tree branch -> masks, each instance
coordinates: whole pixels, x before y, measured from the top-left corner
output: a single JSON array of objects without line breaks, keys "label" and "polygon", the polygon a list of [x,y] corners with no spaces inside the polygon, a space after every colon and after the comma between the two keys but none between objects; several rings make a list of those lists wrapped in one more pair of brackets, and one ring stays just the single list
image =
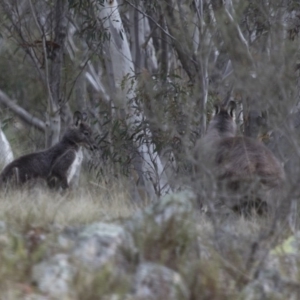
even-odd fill
[{"label": "tree branch", "polygon": [[30,114],[24,109],[17,104],[12,101],[4,92],[0,90],[0,104],[7,106],[10,109],[19,117],[25,122],[33,126],[37,129],[43,132],[45,132],[45,127],[46,127],[44,122],[38,118],[37,118]]},{"label": "tree branch", "polygon": [[54,111],[54,102],[52,92],[50,87],[49,74],[49,68],[48,61],[47,57],[48,57],[46,46],[46,38],[44,30],[40,24],[38,20],[32,3],[31,0],[29,0],[30,7],[33,18],[39,31],[41,35],[42,41],[42,45],[44,58],[45,74],[45,82],[47,87],[49,99],[48,104],[50,107],[50,113],[52,114]]},{"label": "tree branch", "polygon": [[233,67],[238,76],[248,79],[250,75],[251,71],[255,71],[255,64],[250,52],[248,44],[243,34],[241,29],[235,20],[234,16],[230,14],[229,10],[222,4],[218,3],[218,1],[212,1],[212,5],[214,16],[216,20],[217,24],[222,36],[222,38],[225,43],[228,53],[233,65]]},{"label": "tree branch", "polygon": [[150,20],[172,40],[175,40],[174,36],[173,36],[168,32],[157,22],[156,21],[156,20],[149,15],[147,14],[132,3],[130,1],[126,0],[125,1],[125,3],[129,4],[132,7],[145,17],[146,17]]}]

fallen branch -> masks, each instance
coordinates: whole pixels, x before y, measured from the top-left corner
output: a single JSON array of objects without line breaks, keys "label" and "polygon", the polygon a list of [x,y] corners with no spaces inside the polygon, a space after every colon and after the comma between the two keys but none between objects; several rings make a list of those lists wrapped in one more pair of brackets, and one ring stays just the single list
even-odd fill
[{"label": "fallen branch", "polygon": [[7,96],[4,92],[0,90],[0,104],[7,106],[10,109],[21,119],[28,124],[33,126],[37,129],[43,132],[45,132],[45,128],[46,128],[45,122],[44,122],[38,118],[33,116],[24,109],[17,104]]}]

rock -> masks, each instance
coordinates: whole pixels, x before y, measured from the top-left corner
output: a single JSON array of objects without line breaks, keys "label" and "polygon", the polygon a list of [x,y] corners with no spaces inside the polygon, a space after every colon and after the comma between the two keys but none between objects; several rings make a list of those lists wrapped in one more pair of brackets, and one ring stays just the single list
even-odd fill
[{"label": "rock", "polygon": [[181,192],[173,194],[167,195],[153,205],[149,212],[155,214],[156,221],[159,223],[168,221],[172,218],[176,218],[178,220],[183,219],[185,216],[193,211],[193,206],[192,204],[196,197],[192,191],[186,190]]},{"label": "rock", "polygon": [[5,222],[4,221],[0,221],[0,246],[5,247],[9,245],[10,239],[9,239],[7,227]]},{"label": "rock", "polygon": [[[135,242],[139,249],[139,255],[140,261],[157,261],[162,262],[161,259],[168,260],[167,256],[171,259],[172,252],[182,255],[188,252],[194,252],[197,248],[196,227],[195,216],[192,203],[194,195],[193,193],[186,191],[175,194],[168,195],[164,197],[159,201],[151,204],[144,209],[136,213],[126,221],[124,226],[129,233],[133,236]],[[168,253],[168,255],[162,258],[162,253]]]},{"label": "rock", "polygon": [[67,227],[60,231],[63,231],[58,235],[58,239],[57,239],[59,246],[63,249],[67,251],[74,247],[75,244],[78,238],[79,234],[85,227],[81,226],[82,227],[68,226]]},{"label": "rock", "polygon": [[280,299],[291,300],[297,300],[299,291],[298,282],[289,282],[282,279],[280,274],[278,270],[272,269],[265,269],[260,271],[260,273],[257,279],[249,283],[244,289],[241,294],[241,299],[250,300]]},{"label": "rock", "polygon": [[136,273],[133,287],[134,291],[132,299],[155,300],[161,299],[170,300],[177,299],[179,300],[188,299],[188,290],[183,281],[180,275],[176,272],[166,267],[157,264],[151,263],[144,263],[139,265]]},{"label": "rock", "polygon": [[298,282],[299,280],[299,263],[298,265],[299,258],[300,234],[299,232],[289,237],[270,251],[270,255],[265,260],[259,271],[258,278],[247,285],[242,292],[243,299],[250,300],[276,299],[297,300],[300,290]]},{"label": "rock", "polygon": [[25,295],[23,299],[24,300],[52,300],[48,297],[36,294],[28,294],[30,295]]},{"label": "rock", "polygon": [[56,254],[56,255],[45,261],[38,264],[33,267],[32,275],[32,279],[37,285],[40,291],[46,293],[55,298],[60,299],[64,297],[69,294],[69,285],[71,282],[75,273],[75,268],[70,264],[69,260],[69,256],[65,254]]},{"label": "rock", "polygon": [[0,234],[5,233],[6,233],[7,229],[6,223],[4,221],[0,221]]},{"label": "rock", "polygon": [[103,300],[140,300],[135,297],[135,296],[131,294],[121,295],[115,294],[111,294],[113,295],[107,295],[103,297]]},{"label": "rock", "polygon": [[186,217],[193,212],[193,204],[192,204],[196,197],[192,191],[187,190],[181,192],[167,195],[158,201],[151,204],[142,210],[137,212],[133,217],[128,220],[125,226],[129,231],[133,231],[138,230],[144,226],[146,221],[154,221],[158,225],[169,222],[171,220],[182,223],[189,219]]},{"label": "rock", "polygon": [[78,237],[72,252],[72,256],[88,267],[94,269],[98,269],[100,268],[109,262],[113,262],[117,264],[117,266],[125,266],[126,260],[124,253],[135,256],[137,252],[131,236],[123,227],[114,224],[98,223],[93,224],[85,227],[78,235]]}]

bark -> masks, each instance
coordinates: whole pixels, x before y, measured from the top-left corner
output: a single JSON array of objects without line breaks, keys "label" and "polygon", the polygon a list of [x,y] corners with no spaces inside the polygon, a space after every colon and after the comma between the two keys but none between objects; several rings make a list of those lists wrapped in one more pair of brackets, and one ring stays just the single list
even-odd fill
[{"label": "bark", "polygon": [[144,66],[144,54],[140,46],[141,42],[140,27],[141,29],[141,21],[139,18],[139,12],[136,10],[131,8],[130,15],[130,19],[133,20],[133,21],[130,27],[130,31],[132,40],[131,45],[131,52],[135,67],[135,73],[139,73]]},{"label": "bark", "polygon": [[77,82],[75,88],[75,100],[76,106],[78,110],[85,110],[87,109],[86,98],[86,85],[85,72],[81,72],[81,73],[77,79]]},{"label": "bark", "polygon": [[[159,53],[160,69],[160,76],[163,81],[165,81],[169,73],[168,53],[169,47],[168,48],[169,43],[168,42],[168,38],[165,32],[161,31],[161,45]],[[164,19],[164,18],[161,17],[159,22],[160,22],[161,27],[166,29],[166,23]]]}]

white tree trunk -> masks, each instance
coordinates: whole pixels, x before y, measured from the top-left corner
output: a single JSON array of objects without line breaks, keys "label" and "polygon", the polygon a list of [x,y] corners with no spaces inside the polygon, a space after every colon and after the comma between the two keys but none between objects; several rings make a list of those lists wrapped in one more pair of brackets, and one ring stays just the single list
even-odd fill
[{"label": "white tree trunk", "polygon": [[[135,92],[136,84],[134,70],[134,66],[129,46],[120,16],[117,1],[113,0],[114,1],[104,1],[104,7],[99,7],[99,17],[103,20],[104,26],[110,34],[110,39],[108,47],[109,51],[107,55],[110,55],[114,78],[115,79],[116,95],[115,99],[119,99],[117,106],[123,106],[125,109],[128,116],[127,121],[133,132],[137,126],[139,126],[144,118],[144,116],[134,108],[134,103],[131,101],[136,97]],[[150,130],[146,129],[144,133],[146,135],[143,142],[137,141],[139,154],[143,157],[143,165],[142,165],[146,186],[152,189],[151,198],[154,198],[154,192],[158,195],[164,194],[170,191],[170,187],[167,181],[160,158],[155,151],[154,145],[152,141],[152,136]],[[124,77],[131,78],[124,82]]]},{"label": "white tree trunk", "polygon": [[0,126],[0,170],[1,170],[9,163],[14,159],[13,153],[10,145]]}]

